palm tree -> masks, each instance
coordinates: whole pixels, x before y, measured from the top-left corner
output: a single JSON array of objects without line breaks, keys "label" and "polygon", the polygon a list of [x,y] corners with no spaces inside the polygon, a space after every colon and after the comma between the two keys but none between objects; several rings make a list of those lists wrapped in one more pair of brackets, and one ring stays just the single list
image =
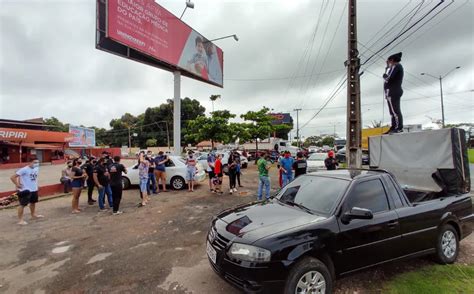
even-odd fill
[{"label": "palm tree", "polygon": [[212,95],[211,94],[210,99],[212,103],[212,112],[214,112],[214,101],[215,101],[220,98],[221,98],[221,95]]}]

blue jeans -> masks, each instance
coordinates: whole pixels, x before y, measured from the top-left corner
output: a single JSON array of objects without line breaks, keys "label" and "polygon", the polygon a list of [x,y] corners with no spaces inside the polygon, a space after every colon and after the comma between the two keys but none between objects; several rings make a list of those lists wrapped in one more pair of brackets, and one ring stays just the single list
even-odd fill
[{"label": "blue jeans", "polygon": [[152,187],[152,192],[155,193],[157,192],[157,186],[156,179],[154,173],[148,173],[147,190],[148,196],[150,193],[150,183]]},{"label": "blue jeans", "polygon": [[282,176],[282,186],[284,187],[288,184],[293,180],[293,174],[291,173],[284,173],[283,171]]},{"label": "blue jeans", "polygon": [[140,191],[143,193],[147,192],[147,188],[148,178],[140,178],[139,187],[140,185]]},{"label": "blue jeans", "polygon": [[103,188],[99,188],[98,190],[99,194],[98,201],[100,210],[105,208],[105,194],[107,194],[107,202],[108,200],[109,207],[113,207],[112,191],[110,186],[108,183],[105,187],[104,185]]},{"label": "blue jeans", "polygon": [[265,187],[265,194],[266,199],[269,199],[270,197],[270,188],[271,184],[269,176],[259,176],[258,197],[258,200],[262,200],[262,194],[264,185]]}]

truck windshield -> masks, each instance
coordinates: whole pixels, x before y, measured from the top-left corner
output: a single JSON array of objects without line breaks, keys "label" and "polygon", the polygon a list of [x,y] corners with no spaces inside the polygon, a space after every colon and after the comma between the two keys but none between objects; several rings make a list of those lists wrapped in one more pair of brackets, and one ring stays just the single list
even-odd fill
[{"label": "truck windshield", "polygon": [[310,175],[312,176],[300,176],[281,190],[276,197],[280,202],[295,203],[308,209],[317,214],[326,216],[330,215],[339,199],[343,194],[347,188],[350,182],[346,180]]}]

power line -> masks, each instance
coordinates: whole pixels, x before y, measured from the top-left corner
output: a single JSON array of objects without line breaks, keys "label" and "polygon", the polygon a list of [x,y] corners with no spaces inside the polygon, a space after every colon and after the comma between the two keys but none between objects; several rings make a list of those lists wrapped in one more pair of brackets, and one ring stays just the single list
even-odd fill
[{"label": "power line", "polygon": [[427,17],[440,6],[444,3],[444,0],[439,0],[441,1],[437,4],[424,15],[414,23],[411,25],[401,33],[399,34],[389,42],[377,51],[361,64],[362,67],[364,65],[369,61],[377,54],[381,52],[391,45],[396,41],[402,36],[408,32],[422,21]]},{"label": "power line", "polygon": [[259,78],[229,78],[224,80],[229,81],[237,81],[237,82],[241,81],[245,82],[250,81],[257,81],[255,82],[262,81],[275,81],[284,80],[297,79],[311,77],[327,75],[344,71],[343,69],[337,69],[339,70],[335,70],[317,73],[318,74],[308,75],[291,76],[283,77],[279,77]]}]

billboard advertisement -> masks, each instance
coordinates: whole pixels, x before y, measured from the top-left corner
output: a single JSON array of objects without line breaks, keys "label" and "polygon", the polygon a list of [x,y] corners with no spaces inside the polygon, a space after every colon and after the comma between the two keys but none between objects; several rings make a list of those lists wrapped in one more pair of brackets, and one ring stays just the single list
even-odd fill
[{"label": "billboard advertisement", "polygon": [[272,116],[273,119],[272,124],[276,125],[285,124],[292,124],[293,122],[293,120],[290,114],[291,113],[271,113],[268,115]]},{"label": "billboard advertisement", "polygon": [[223,51],[168,11],[152,0],[107,0],[106,5],[106,37],[118,43],[133,49],[145,55],[156,59],[165,64],[164,69],[185,71],[187,76],[201,80],[222,87],[223,85]]},{"label": "billboard advertisement", "polygon": [[69,143],[69,147],[95,147],[95,130],[93,129],[86,128],[82,127],[70,126],[69,128],[69,132],[72,136],[72,140]]}]

